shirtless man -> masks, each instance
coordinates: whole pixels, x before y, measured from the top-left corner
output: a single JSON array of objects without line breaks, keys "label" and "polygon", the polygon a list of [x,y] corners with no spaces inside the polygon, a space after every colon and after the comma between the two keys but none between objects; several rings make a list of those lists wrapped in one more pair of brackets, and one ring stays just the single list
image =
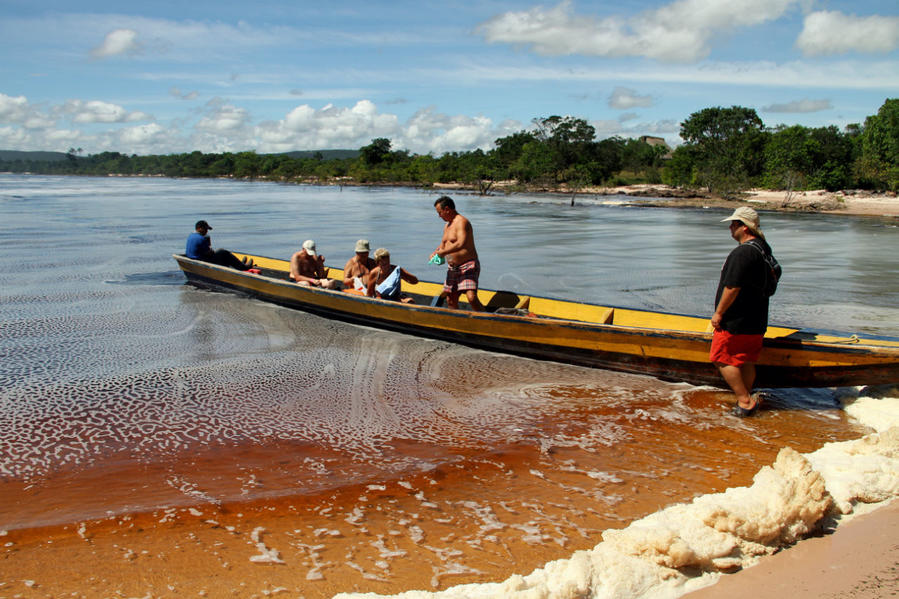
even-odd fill
[{"label": "shirtless man", "polygon": [[446,222],[441,243],[430,257],[439,256],[445,258],[448,266],[447,276],[444,286],[448,308],[458,309],[458,299],[461,292],[465,292],[472,310],[483,312],[484,308],[477,296],[478,280],[480,269],[480,264],[475,246],[472,225],[468,220],[456,211],[454,202],[449,196],[441,196],[434,204],[439,217]]},{"label": "shirtless man", "polygon": [[290,260],[290,278],[302,285],[333,289],[337,286],[338,281],[327,279],[327,269],[324,265],[325,257],[316,253],[316,246],[314,240],[307,240],[303,242],[301,250],[293,254]]},{"label": "shirtless man", "polygon": [[370,246],[368,240],[361,239],[356,242],[355,251],[355,255],[349,259],[344,267],[344,289],[356,289],[355,278],[359,278],[362,284],[363,290],[366,284],[369,272],[376,266],[376,261],[369,257]]}]

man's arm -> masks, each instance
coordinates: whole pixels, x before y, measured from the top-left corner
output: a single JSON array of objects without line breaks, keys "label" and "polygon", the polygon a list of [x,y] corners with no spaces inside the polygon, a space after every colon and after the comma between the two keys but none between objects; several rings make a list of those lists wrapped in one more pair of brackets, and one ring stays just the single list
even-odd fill
[{"label": "man's arm", "polygon": [[714,329],[719,330],[724,314],[734,302],[740,292],[741,288],[737,287],[729,287],[725,286],[718,304],[714,313],[711,319],[711,323]]},{"label": "man's arm", "polygon": [[367,275],[366,292],[367,297],[377,297],[375,292],[375,288],[377,280],[380,275],[380,266],[373,268]]},{"label": "man's arm", "polygon": [[316,266],[315,271],[316,276],[320,279],[326,279],[329,269],[324,266],[325,258],[323,255],[318,255],[315,261]]},{"label": "man's arm", "polygon": [[401,278],[411,284],[417,284],[419,281],[417,277],[404,269],[400,267]]},{"label": "man's arm", "polygon": [[343,281],[344,287],[352,288],[354,284],[354,276],[355,269],[353,268],[355,259],[354,258],[350,258],[345,265],[343,270],[344,274],[344,279]]}]

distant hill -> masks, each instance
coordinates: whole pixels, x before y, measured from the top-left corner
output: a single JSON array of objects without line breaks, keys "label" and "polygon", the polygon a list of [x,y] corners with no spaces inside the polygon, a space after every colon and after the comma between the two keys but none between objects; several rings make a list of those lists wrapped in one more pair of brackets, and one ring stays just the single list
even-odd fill
[{"label": "distant hill", "polygon": [[340,159],[354,158],[358,157],[360,153],[359,150],[350,150],[334,149],[336,150],[295,151],[282,153],[291,158],[298,159],[302,159],[315,157],[316,154],[320,154],[323,160]]},{"label": "distant hill", "polygon": [[0,160],[7,161],[14,161],[18,160],[29,161],[53,162],[66,160],[66,154],[61,152],[39,151],[24,151],[0,150]]},{"label": "distant hill", "polygon": [[[66,160],[68,154],[60,152],[40,151],[26,151],[0,150],[0,160],[5,161],[15,161],[17,160],[41,162],[53,162]],[[359,156],[359,150],[339,149],[332,150],[319,150],[297,151],[281,153],[295,159],[302,159],[315,157],[319,153],[323,160],[355,158]]]}]

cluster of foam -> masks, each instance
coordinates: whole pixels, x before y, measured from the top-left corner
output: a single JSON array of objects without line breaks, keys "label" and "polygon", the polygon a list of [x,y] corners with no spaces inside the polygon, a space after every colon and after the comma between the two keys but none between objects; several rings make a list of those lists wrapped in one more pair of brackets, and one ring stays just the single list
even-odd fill
[{"label": "cluster of foam", "polygon": [[[404,599],[560,598],[578,596],[622,599],[652,597],[675,597],[712,583],[722,574],[751,564],[814,531],[828,514],[851,512],[858,503],[880,502],[899,496],[899,427],[895,426],[851,441],[829,443],[806,456],[783,447],[773,465],[762,468],[755,476],[752,485],[698,497],[690,503],[674,505],[636,521],[621,530],[606,530],[603,541],[590,550],[578,551],[569,558],[553,561],[525,576],[515,574],[503,582],[461,585],[437,592],[409,591],[393,596]],[[894,419],[899,413],[899,396],[868,401],[859,397],[854,403],[853,413],[862,420],[877,420],[885,413]],[[335,597],[343,599],[376,597],[369,593],[342,593]]]},{"label": "cluster of foam", "polygon": [[[167,334],[156,336],[147,331],[135,336],[126,314],[112,314],[101,329],[86,327],[79,317],[32,319],[16,332],[18,357],[0,368],[0,380],[9,382],[0,395],[0,444],[4,451],[0,476],[27,479],[71,466],[88,467],[101,463],[114,453],[144,463],[214,445],[282,442],[315,444],[395,472],[434,467],[433,459],[454,459],[450,448],[488,449],[501,442],[537,443],[548,437],[554,446],[610,447],[623,433],[598,418],[572,432],[562,421],[551,436],[536,433],[555,406],[546,400],[552,389],[545,381],[556,378],[604,380],[602,374],[483,353],[450,345],[388,333],[367,331],[265,306],[255,312],[253,321],[217,321],[204,311],[183,311]],[[156,357],[160,360],[185,364],[128,373],[129,367]],[[393,446],[398,439],[429,450],[419,455]],[[314,460],[306,465],[311,475],[328,469]],[[63,348],[48,349],[64,336]],[[129,343],[133,351],[130,359],[123,355]],[[110,349],[108,338],[120,340]],[[226,330],[231,325],[246,335]]]}]

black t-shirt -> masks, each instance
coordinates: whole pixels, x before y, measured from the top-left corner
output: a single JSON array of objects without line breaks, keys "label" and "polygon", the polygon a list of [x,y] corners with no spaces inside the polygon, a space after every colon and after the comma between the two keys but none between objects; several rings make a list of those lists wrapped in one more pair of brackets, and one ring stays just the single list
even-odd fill
[{"label": "black t-shirt", "polygon": [[[722,269],[715,300],[716,308],[725,287],[741,288],[735,300],[724,314],[722,319],[721,328],[733,334],[764,334],[767,328],[769,300],[764,290],[768,267],[761,252],[745,243],[734,248],[728,256]],[[760,240],[763,245],[767,245],[764,241]]]}]

